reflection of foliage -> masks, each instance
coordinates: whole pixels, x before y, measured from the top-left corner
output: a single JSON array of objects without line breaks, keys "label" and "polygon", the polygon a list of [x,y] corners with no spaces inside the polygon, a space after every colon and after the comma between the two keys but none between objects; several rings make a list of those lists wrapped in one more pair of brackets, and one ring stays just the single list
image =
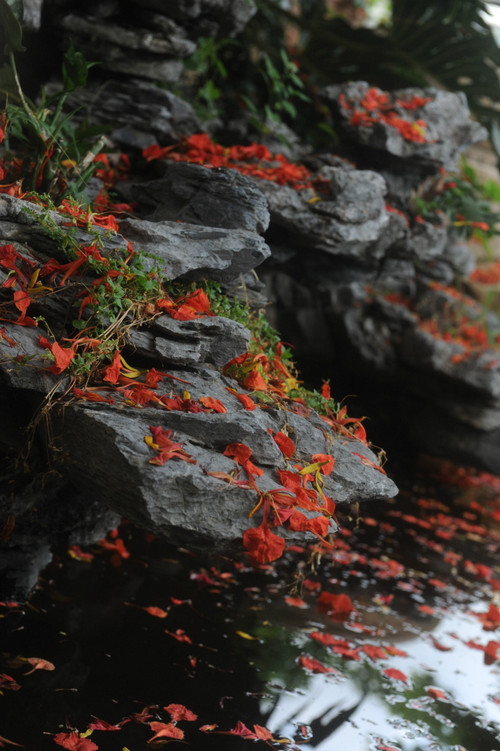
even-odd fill
[{"label": "reflection of foliage", "polygon": [[[427,688],[432,680],[428,674],[411,675],[412,687],[404,691],[405,701],[387,705],[392,714],[396,714],[413,725],[421,725],[425,724],[436,741],[447,744],[452,748],[483,749],[496,747],[497,741],[496,733],[484,726],[473,710],[443,701],[434,700],[427,696]],[[381,685],[379,692],[380,697],[385,697],[385,687]]]}]

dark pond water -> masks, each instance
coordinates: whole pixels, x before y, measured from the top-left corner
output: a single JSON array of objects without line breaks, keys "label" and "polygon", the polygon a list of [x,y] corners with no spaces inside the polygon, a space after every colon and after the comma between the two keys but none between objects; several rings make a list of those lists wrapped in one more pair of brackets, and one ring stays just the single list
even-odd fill
[{"label": "dark pond water", "polygon": [[185,550],[175,549],[126,523],[102,544],[83,549],[58,550],[27,605],[1,604],[0,748],[136,751],[162,746],[244,751],[250,743],[289,750],[311,748],[327,751],[500,751],[500,676],[497,652],[500,648],[500,586],[500,479],[428,462],[424,476],[394,501],[368,506],[338,518],[343,532],[320,558],[309,550],[291,550],[278,565],[252,568],[246,560],[204,559]]}]

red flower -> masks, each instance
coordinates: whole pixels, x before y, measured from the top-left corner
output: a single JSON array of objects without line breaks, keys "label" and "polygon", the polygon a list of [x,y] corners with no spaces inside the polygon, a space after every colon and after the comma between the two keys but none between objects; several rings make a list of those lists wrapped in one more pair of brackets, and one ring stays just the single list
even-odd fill
[{"label": "red flower", "polygon": [[216,399],[212,397],[200,397],[199,402],[208,410],[219,413],[226,413],[227,410],[220,400]]},{"label": "red flower", "polygon": [[346,617],[355,609],[350,597],[342,593],[337,595],[324,591],[323,591],[318,599],[318,608],[321,612],[336,616],[342,616]]},{"label": "red flower", "polygon": [[299,662],[300,666],[316,674],[321,673],[327,673],[336,672],[334,668],[326,666],[319,661],[313,658],[306,656],[299,656]]},{"label": "red flower", "polygon": [[158,739],[164,738],[168,738],[180,740],[184,739],[184,732],[179,728],[175,726],[172,722],[168,723],[158,722],[157,721],[149,723],[151,730],[156,734],[147,741],[150,743]]},{"label": "red flower", "polygon": [[252,450],[244,444],[240,443],[232,443],[228,445],[224,451],[224,455],[232,458],[245,469],[252,482],[254,478],[253,475],[261,476],[265,473],[263,470],[255,465],[250,461],[250,457],[252,454]]},{"label": "red flower", "polygon": [[154,458],[149,460],[149,463],[162,466],[168,461],[172,459],[178,459],[195,464],[197,461],[184,451],[181,443],[175,443],[169,438],[172,434],[172,430],[163,430],[163,428],[150,426],[150,430],[154,438],[154,440],[149,436],[145,436],[145,442],[152,448],[156,449],[159,453]]},{"label": "red flower", "polygon": [[42,347],[49,349],[54,357],[54,364],[49,369],[49,371],[55,374],[60,374],[67,368],[74,357],[75,353],[75,343],[69,348],[64,348],[60,346],[58,342],[51,343],[44,337],[40,335],[39,337],[39,341]]},{"label": "red flower", "polygon": [[285,540],[281,537],[271,532],[267,525],[261,523],[260,527],[247,529],[243,535],[243,543],[245,548],[252,557],[259,563],[264,564],[279,558],[282,554],[285,546]]},{"label": "red flower", "polygon": [[55,735],[53,739],[55,743],[70,751],[96,751],[99,747],[88,738],[83,738],[75,731],[68,733],[59,733]]},{"label": "red flower", "polygon": [[187,709],[184,705],[174,703],[164,707],[164,710],[171,715],[172,721],[177,722],[182,720],[189,721],[195,721],[198,716],[191,711]]},{"label": "red flower", "polygon": [[[279,431],[272,437],[284,455],[290,459],[295,451],[295,445],[291,439],[285,434]],[[270,428],[269,431],[272,436],[272,431]]]},{"label": "red flower", "polygon": [[104,372],[103,381],[113,384],[117,383],[120,375],[121,363],[120,356],[120,352],[117,350],[115,353],[111,364],[105,368]]}]

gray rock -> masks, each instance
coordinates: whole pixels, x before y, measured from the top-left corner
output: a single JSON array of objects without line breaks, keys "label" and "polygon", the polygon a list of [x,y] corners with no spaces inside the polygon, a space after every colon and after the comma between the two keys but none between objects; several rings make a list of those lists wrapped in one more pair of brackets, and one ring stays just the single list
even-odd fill
[{"label": "gray rock", "polygon": [[[87,47],[90,42],[94,50],[113,50],[118,47],[128,51],[138,51],[150,53],[154,55],[181,58],[186,57],[194,52],[197,45],[185,38],[183,30],[171,20],[161,16],[163,23],[159,24],[157,14],[151,14],[152,28],[131,27],[108,21],[104,24],[101,19],[71,13],[62,19],[61,27],[69,31],[74,35],[87,41]],[[159,80],[162,75],[162,60],[157,58],[157,63],[160,67],[154,79]],[[100,57],[100,65],[104,61]],[[108,62],[109,57],[103,59]]]},{"label": "gray rock", "polygon": [[207,228],[194,225],[165,221],[159,222],[131,219],[125,219],[120,224],[120,229],[136,249],[140,249],[150,256],[150,267],[158,266],[168,278],[200,279],[204,278],[224,282],[233,280],[240,274],[256,267],[270,255],[270,251],[264,240],[255,233],[243,230],[228,230],[221,228]]},{"label": "gray rock", "polygon": [[[191,35],[195,38],[199,36],[233,36],[240,32],[256,12],[256,7],[253,0],[174,0],[168,4],[168,17],[172,18],[181,24],[185,24],[190,30]],[[132,0],[141,6],[164,14],[166,9],[163,0]]]},{"label": "gray rock", "polygon": [[170,162],[166,161],[164,176],[159,179],[133,185],[131,189],[132,197],[146,210],[153,211],[144,218],[151,221],[178,220],[189,223],[212,227],[222,227],[228,229],[239,229],[264,233],[269,224],[269,213],[265,197],[253,181],[234,170],[225,168],[212,169],[193,164]]},{"label": "gray rock", "polygon": [[[308,190],[297,191],[288,186],[281,186],[269,181],[259,180],[258,185],[268,200],[272,223],[290,231],[294,244],[322,250],[333,255],[349,256],[354,259],[373,261],[382,257],[385,249],[382,239],[390,220],[384,204],[385,184],[381,177],[372,172],[358,171],[343,171],[338,168],[325,168],[334,184],[332,197],[308,203],[315,196]],[[355,199],[358,189],[366,199],[363,204]]]},{"label": "gray rock", "polygon": [[23,0],[23,10],[22,27],[24,31],[32,32],[36,32],[40,31],[42,14],[43,0]]},{"label": "gray rock", "polygon": [[[465,95],[461,92],[456,93],[432,88],[421,89],[411,88],[390,92],[389,97],[391,108],[399,117],[408,122],[413,123],[421,118],[426,124],[424,131],[425,142],[421,143],[406,139],[396,128],[382,121],[368,125],[361,124],[351,125],[350,121],[355,111],[365,111],[360,102],[371,87],[367,82],[358,82],[325,87],[321,93],[323,97],[335,111],[346,134],[364,146],[408,162],[418,160],[418,164],[431,166],[436,169],[443,165],[446,169],[455,169],[457,157],[468,146],[487,139],[487,132],[480,124],[472,120]],[[398,98],[404,101],[410,101],[415,96],[423,97],[431,100],[416,110],[410,111],[397,103]],[[339,97],[343,94],[349,107],[341,107]],[[378,119],[376,111],[367,113]]]},{"label": "gray rock", "polygon": [[[169,91],[139,78],[132,73],[126,81],[108,79],[105,83],[91,83],[82,91],[75,91],[68,99],[68,108],[80,108],[79,115],[87,120],[89,124],[111,124],[115,130],[122,132],[124,128],[149,137],[153,136],[162,144],[170,144],[179,141],[180,137],[204,130],[191,105]],[[155,71],[159,74],[158,63]],[[170,66],[172,61],[166,61]]]},{"label": "gray rock", "polygon": [[[211,476],[205,472],[232,472],[236,466],[233,460],[222,454],[228,442],[245,442],[252,448],[255,461],[266,467],[285,466],[275,443],[267,431],[268,426],[278,427],[285,419],[283,414],[256,410],[250,413],[204,415],[146,409],[134,411],[67,407],[64,417],[64,440],[72,459],[65,464],[65,470],[79,487],[90,489],[104,503],[127,518],[166,537],[173,543],[188,544],[192,548],[209,546],[222,550],[239,545],[243,531],[251,525],[247,517],[256,501],[256,492]],[[339,440],[327,445],[323,432],[317,431],[321,439],[317,447],[318,453],[331,452],[336,458],[335,473],[326,478],[325,492],[343,496],[342,501],[389,497],[397,491],[394,484],[384,475],[363,463],[358,453],[376,462],[374,455],[356,441]],[[144,437],[150,434],[149,425],[175,429],[175,440],[197,464],[171,459],[162,468],[148,463],[154,454],[144,441]],[[272,469],[266,469],[263,477],[256,479],[260,490],[280,488],[278,476],[274,478]],[[310,432],[308,421],[295,419],[297,444],[299,448],[303,431]],[[91,447],[97,442],[101,448],[97,457]]]},{"label": "gray rock", "polygon": [[103,245],[102,252],[105,255],[114,249],[127,247],[127,242],[121,235],[94,225],[91,233],[79,227],[69,227],[70,217],[53,211],[49,211],[31,202],[14,197],[7,194],[0,194],[0,240],[5,244],[9,243],[26,245],[37,253],[50,254],[59,260],[68,261],[68,256],[61,247],[61,233],[71,233],[76,242],[86,246],[90,245],[97,236]]},{"label": "gray rock", "polygon": [[200,318],[189,321],[179,321],[165,315],[155,320],[154,324],[146,330],[131,329],[130,334],[130,345],[138,354],[168,363],[168,367],[198,366],[206,363],[221,367],[237,356],[247,351],[251,333],[242,325],[227,318],[217,317]]},{"label": "gray rock", "polygon": [[[47,351],[39,345],[39,335],[47,336],[47,332],[38,328],[21,326],[2,320],[0,340],[0,380],[3,385],[15,389],[38,392],[44,395],[56,387],[62,379],[48,370],[53,361],[47,355]],[[10,343],[14,341],[14,346]]]}]

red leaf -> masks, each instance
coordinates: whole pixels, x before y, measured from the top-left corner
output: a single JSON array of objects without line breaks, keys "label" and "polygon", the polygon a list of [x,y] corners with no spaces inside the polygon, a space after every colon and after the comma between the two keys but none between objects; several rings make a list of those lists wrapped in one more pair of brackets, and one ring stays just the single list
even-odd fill
[{"label": "red leaf", "polygon": [[322,462],[323,464],[321,467],[320,472],[325,476],[330,475],[333,470],[335,463],[335,458],[329,454],[323,454],[320,453],[312,455],[312,462]]},{"label": "red leaf", "polygon": [[26,291],[20,289],[16,289],[13,294],[14,304],[21,314],[20,318],[23,319],[29,306],[31,302],[31,299],[29,295]]},{"label": "red leaf", "polygon": [[338,654],[345,659],[350,659],[358,661],[360,660],[359,652],[359,648],[348,648],[341,646],[334,646],[330,649],[336,654]]},{"label": "red leaf", "polygon": [[58,342],[51,343],[44,337],[40,335],[39,340],[40,344],[45,348],[50,350],[54,357],[55,363],[48,369],[55,374],[59,374],[66,369],[73,358],[75,353],[75,345],[67,349],[60,346]]},{"label": "red leaf", "polygon": [[348,595],[342,593],[337,595],[324,591],[323,591],[318,599],[318,611],[331,615],[347,617],[354,609],[354,605]]},{"label": "red leaf", "polygon": [[402,672],[394,668],[388,668],[383,671],[385,675],[386,675],[390,678],[398,680],[405,682],[408,680],[408,677]]},{"label": "red leaf", "polygon": [[291,439],[285,434],[279,431],[272,437],[284,455],[290,459],[295,451],[295,445]]},{"label": "red leaf", "polygon": [[285,545],[285,540],[281,537],[271,532],[267,526],[261,525],[259,527],[247,529],[243,535],[243,543],[245,548],[252,557],[259,563],[267,563],[276,559],[282,555]]},{"label": "red leaf", "polygon": [[199,400],[202,405],[206,408],[218,413],[226,413],[227,410],[220,400],[216,399],[212,397],[201,397]]},{"label": "red leaf", "polygon": [[431,686],[427,687],[427,695],[432,698],[448,702],[449,700],[444,691],[438,688]]},{"label": "red leaf", "polygon": [[259,371],[255,368],[250,371],[250,372],[241,383],[246,388],[251,391],[265,391],[268,389],[268,385]]},{"label": "red leaf", "polygon": [[270,740],[274,740],[272,735],[270,731],[266,728],[260,725],[254,724],[254,730],[256,738],[265,741]]},{"label": "red leaf", "polygon": [[50,671],[56,670],[54,664],[46,660],[39,658],[27,658],[26,661],[30,663],[34,667],[24,675],[28,675],[39,669]]},{"label": "red leaf", "polygon": [[191,711],[187,709],[184,705],[180,704],[175,704],[173,703],[166,706],[163,709],[171,715],[172,721],[179,721],[183,720],[188,721],[195,721],[198,716]]},{"label": "red leaf", "polygon": [[406,652],[395,647],[396,646],[390,645],[384,645],[384,649],[389,655],[396,656],[406,657],[408,656]]},{"label": "red leaf", "polygon": [[245,410],[252,411],[258,407],[253,401],[251,397],[245,394],[233,392],[236,397],[243,405]]},{"label": "red leaf", "polygon": [[486,646],[484,650],[484,661],[486,665],[492,664],[499,659],[497,653],[500,646],[500,642],[496,641],[490,640]]},{"label": "red leaf", "polygon": [[380,659],[386,659],[386,652],[381,648],[375,645],[368,644],[364,644],[360,649],[373,661]]},{"label": "red leaf", "polygon": [[103,381],[113,384],[117,383],[120,375],[121,363],[120,356],[120,352],[116,351],[114,355],[113,359],[110,365],[105,368],[104,372]]},{"label": "red leaf", "polygon": [[6,674],[0,674],[0,689],[6,689],[14,691],[18,691],[21,687],[15,680],[15,679],[10,676]]},{"label": "red leaf", "polygon": [[452,647],[444,645],[443,644],[439,642],[431,635],[431,637],[430,637],[434,647],[439,650],[442,651],[448,651],[452,650]]},{"label": "red leaf", "polygon": [[298,597],[293,597],[289,596],[284,598],[285,602],[290,606],[300,608],[306,608],[307,604],[302,598]]},{"label": "red leaf", "polygon": [[310,531],[322,538],[325,537],[329,529],[329,520],[324,516],[318,516],[311,518],[309,518],[304,514],[296,509],[294,509],[289,519],[289,528],[295,531]]},{"label": "red leaf", "polygon": [[319,661],[313,658],[306,656],[299,656],[299,663],[301,667],[314,673],[327,673],[336,672],[334,668],[326,666]]},{"label": "red leaf", "polygon": [[227,445],[223,455],[231,457],[244,468],[249,476],[251,477],[254,475],[261,476],[265,473],[262,469],[256,466],[250,461],[250,457],[252,454],[252,450],[247,445],[240,443],[232,443]]},{"label": "red leaf", "polygon": [[155,722],[150,722],[150,728],[156,734],[147,741],[150,743],[160,738],[171,738],[181,740],[184,738],[184,732],[172,723]]},{"label": "red leaf", "polygon": [[94,719],[96,720],[89,725],[89,729],[93,730],[104,731],[117,731],[121,730],[123,725],[130,721],[129,719],[122,720],[118,725],[113,725],[104,720],[97,718]]},{"label": "red leaf", "polygon": [[222,734],[239,735],[251,739],[255,739],[256,737],[255,733],[245,726],[243,722],[237,721],[235,728]]},{"label": "red leaf", "polygon": [[171,636],[180,642],[185,642],[191,644],[192,644],[192,641],[188,635],[182,629],[178,629],[174,632],[172,632],[168,630],[165,630],[165,633]]},{"label": "red leaf", "polygon": [[168,616],[168,612],[156,606],[150,606],[146,607],[141,608],[149,614],[155,617],[162,618],[164,618]]},{"label": "red leaf", "polygon": [[185,303],[192,307],[196,312],[200,313],[204,313],[208,314],[210,311],[210,302],[208,296],[202,288],[199,288],[185,298]]},{"label": "red leaf", "polygon": [[81,399],[94,402],[103,402],[113,404],[114,402],[113,397],[105,397],[100,394],[96,391],[89,389],[82,390],[77,387],[73,387],[73,394],[76,399]]},{"label": "red leaf", "polygon": [[330,646],[338,644],[342,644],[341,645],[349,648],[350,644],[347,640],[337,638],[332,635],[328,633],[320,632],[317,631],[309,633],[309,637],[314,639],[325,645]]},{"label": "red leaf", "polygon": [[55,743],[70,751],[95,751],[99,748],[94,742],[87,738],[82,738],[78,732],[73,731],[70,733],[58,733],[53,739]]}]

